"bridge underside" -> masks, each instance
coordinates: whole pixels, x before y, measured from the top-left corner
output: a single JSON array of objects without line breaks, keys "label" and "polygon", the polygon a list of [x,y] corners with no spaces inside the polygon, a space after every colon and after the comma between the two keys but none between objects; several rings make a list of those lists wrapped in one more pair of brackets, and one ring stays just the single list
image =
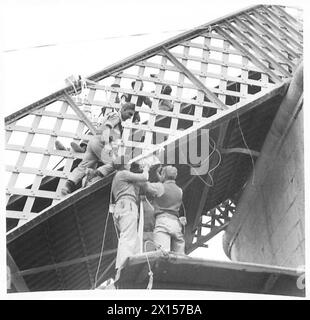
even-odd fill
[{"label": "bridge underside", "polygon": [[[39,216],[28,223],[8,234],[7,239],[7,247],[30,291],[44,290],[89,289],[94,285],[95,277],[99,259],[103,233],[105,226],[108,209],[111,177],[96,183],[88,188],[76,191],[71,197],[44,211]],[[204,199],[202,215],[226,200],[231,199],[236,202],[252,170],[252,161],[250,155],[239,152],[222,153],[222,160],[214,176],[214,185],[210,190],[209,196]],[[250,149],[259,152],[281,101],[283,95],[277,95],[248,112],[240,115],[239,122],[244,136]],[[192,240],[199,225],[194,225],[197,214],[198,205],[202,195],[204,184],[203,179],[208,180],[207,176],[189,176],[189,167],[181,164],[178,168],[180,173],[177,182],[182,188],[186,187],[184,194],[184,203],[187,213],[188,224],[191,228],[188,232]],[[107,232],[105,237],[104,254],[98,274],[100,275],[99,283],[115,275],[113,262],[116,254],[117,240],[111,215],[107,225]],[[237,118],[229,120],[222,148],[229,149],[243,146],[243,141]],[[220,132],[219,126],[210,130],[210,135],[215,141]],[[197,247],[197,243],[200,239],[196,236],[196,242],[187,244],[188,252]],[[53,188],[53,180],[51,180],[48,187]],[[19,199],[14,205],[18,206]]]}]

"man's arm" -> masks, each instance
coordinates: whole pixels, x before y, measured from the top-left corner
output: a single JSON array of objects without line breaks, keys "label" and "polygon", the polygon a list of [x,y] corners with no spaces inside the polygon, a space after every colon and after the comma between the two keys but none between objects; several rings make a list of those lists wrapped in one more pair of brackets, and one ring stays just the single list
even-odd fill
[{"label": "man's arm", "polygon": [[151,107],[152,103],[151,99],[148,97],[144,97],[144,102],[147,106]]},{"label": "man's arm", "polygon": [[111,130],[119,123],[121,122],[120,116],[119,116],[117,112],[113,112],[109,114],[108,113],[106,121],[103,124],[103,128],[101,136],[101,141],[106,143],[107,144],[109,143],[109,139]]},{"label": "man's arm", "polygon": [[143,185],[142,189],[146,192],[150,194],[151,196],[155,197],[159,197],[163,195],[164,193],[164,187],[162,183],[160,182],[155,182],[153,183],[147,182]]},{"label": "man's arm", "polygon": [[146,182],[148,179],[148,170],[144,170],[143,173],[135,173],[128,171],[127,170],[124,174],[124,179],[129,182]]}]

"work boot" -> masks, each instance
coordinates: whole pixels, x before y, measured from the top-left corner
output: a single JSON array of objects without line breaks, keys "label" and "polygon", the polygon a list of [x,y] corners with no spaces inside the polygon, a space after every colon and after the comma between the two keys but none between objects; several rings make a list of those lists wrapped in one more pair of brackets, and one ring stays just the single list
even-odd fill
[{"label": "work boot", "polygon": [[64,188],[61,189],[61,193],[64,195],[65,195],[69,194],[73,192],[75,188],[75,183],[72,181],[71,180],[67,180],[65,185]]},{"label": "work boot", "polygon": [[86,149],[86,145],[84,144],[80,145],[76,144],[78,143],[72,142],[70,144],[73,150],[74,151],[80,153],[85,153]]},{"label": "work boot", "polygon": [[67,149],[60,141],[56,140],[55,143],[55,148],[58,150],[67,150]]}]

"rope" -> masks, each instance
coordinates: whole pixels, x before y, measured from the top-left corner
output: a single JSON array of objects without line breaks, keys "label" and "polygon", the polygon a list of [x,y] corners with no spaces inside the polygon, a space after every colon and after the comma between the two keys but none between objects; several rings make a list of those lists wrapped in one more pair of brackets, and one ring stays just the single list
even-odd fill
[{"label": "rope", "polygon": [[147,240],[144,244],[144,249],[146,257],[149,270],[148,274],[149,276],[149,280],[147,288],[145,289],[150,290],[151,290],[153,286],[153,272],[151,268],[148,256],[146,249],[146,246],[148,242],[152,242],[153,241]]},{"label": "rope", "polygon": [[[214,186],[214,181],[212,175],[209,173],[215,170],[220,164],[222,159],[221,160],[221,155],[219,151],[216,147],[216,144],[214,140],[210,137],[210,138],[213,142],[213,149],[211,153],[209,155],[201,164],[206,163],[204,162],[208,161],[212,154],[216,151],[218,153],[219,157],[219,161],[213,168],[208,171],[208,175],[210,178],[212,182],[211,184],[208,184],[205,180],[201,178],[199,174],[197,174],[198,177],[201,181],[207,185],[207,186],[212,187]],[[196,172],[197,173],[197,170],[195,168],[191,168]]]},{"label": "rope", "polygon": [[251,150],[249,148],[246,141],[241,127],[240,122],[238,111],[237,112],[237,117],[239,129],[244,143],[246,147],[249,152],[251,159],[253,170],[252,181],[252,185],[256,184],[254,183],[255,177],[255,165]]},{"label": "rope", "polygon": [[150,240],[146,240],[144,244],[144,250],[146,257],[149,270],[148,274],[149,276],[149,280],[148,285],[146,289],[149,290],[151,290],[153,286],[153,282],[154,278],[153,276],[154,274],[151,268],[151,267],[148,256],[146,249],[147,242],[148,243],[152,243],[156,248],[161,250],[161,252],[165,255],[167,255],[167,253],[161,246]]},{"label": "rope", "polygon": [[[187,222],[187,216],[185,206],[182,200],[181,204],[183,209],[184,216]],[[182,225],[182,229],[184,235],[185,233],[185,225]]]},{"label": "rope", "polygon": [[[244,144],[249,152],[251,159],[253,170],[252,181],[252,185],[254,185],[255,175],[255,165],[251,150],[250,150],[248,146],[245,138],[241,127],[239,115],[237,109],[237,117],[238,125],[242,138]],[[238,101],[238,99],[237,97],[233,97],[234,99],[234,103],[235,105]],[[237,83],[235,83],[235,91],[237,91]]]},{"label": "rope", "polygon": [[97,279],[101,263],[103,252],[105,240],[106,231],[109,217],[109,212],[110,214],[109,210],[107,216],[106,220],[105,227],[103,234],[103,238],[101,247],[100,258],[98,264],[96,273],[95,277],[95,281],[93,287],[93,289],[95,289],[97,284]]},{"label": "rope", "polygon": [[[100,257],[96,273],[95,277],[95,281],[93,289],[95,289],[96,288],[97,280],[98,275],[101,262],[104,246],[106,232],[108,221],[109,215],[111,212],[110,213],[110,208],[109,206],[108,214],[106,219],[105,228],[104,230],[102,243]],[[118,240],[119,240],[119,235],[116,227],[114,215],[112,213],[113,222],[115,229]],[[113,204],[112,203],[112,189],[111,187],[110,194],[109,205]],[[107,177],[111,175],[113,173],[110,173]]]}]

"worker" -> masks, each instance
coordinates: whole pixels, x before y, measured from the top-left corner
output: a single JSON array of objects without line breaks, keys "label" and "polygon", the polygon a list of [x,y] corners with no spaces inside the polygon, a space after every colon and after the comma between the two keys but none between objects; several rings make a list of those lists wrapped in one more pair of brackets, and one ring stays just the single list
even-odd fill
[{"label": "worker", "polygon": [[183,226],[186,226],[186,217],[180,217],[180,213],[179,213],[182,202],[183,190],[177,186],[175,181],[177,176],[177,168],[169,165],[170,166],[163,167],[159,175],[160,183],[146,183],[144,187],[147,192],[151,193],[154,197],[152,204],[154,208],[155,222],[155,227],[153,233],[153,240],[156,245],[167,251],[172,251],[178,253],[184,254],[185,250],[185,243],[184,236],[182,232]]},{"label": "worker", "polygon": [[[106,107],[101,107],[101,112],[98,118],[94,121],[95,118],[93,114],[90,106],[84,106],[84,110],[83,110],[86,115],[92,122],[95,128],[99,128],[102,124],[99,120],[100,115],[105,115],[106,111]],[[73,151],[79,153],[85,153],[87,148],[88,141],[86,140],[82,140],[79,144],[74,141],[73,140],[70,144]],[[65,147],[59,140],[55,140],[55,148],[58,150],[65,150],[70,151],[70,148]],[[114,102],[118,104],[120,101],[119,97],[119,93],[117,93]],[[116,88],[120,88],[120,85],[115,83],[111,85],[111,87]],[[88,134],[90,134],[89,131]]]},{"label": "worker", "polygon": [[162,183],[160,182],[158,173],[161,168],[161,164],[157,163],[150,166],[149,173],[149,177],[148,182],[144,184],[140,189],[140,196],[141,204],[143,207],[144,218],[143,237],[143,247],[144,251],[152,251],[156,250],[156,246],[154,246],[153,231],[154,231],[155,221],[154,208],[152,204],[154,197],[162,195],[163,191]]},{"label": "worker", "polygon": [[[138,96],[137,103],[136,101],[136,106],[141,107],[143,103],[150,107],[151,107],[152,103],[152,102],[149,97],[143,96]],[[124,102],[131,102],[132,94],[124,94],[120,97],[126,101]],[[140,117],[139,112],[136,111],[133,117],[133,120],[131,120],[135,123],[140,122]],[[142,91],[144,85],[142,80],[138,89],[140,91]],[[131,84],[132,89],[134,89],[136,84],[136,81],[133,81]]]},{"label": "worker", "polygon": [[[170,111],[174,110],[173,109],[173,105],[170,100],[162,99],[159,101],[158,108],[159,110]],[[170,95],[171,95],[172,91],[172,89],[170,85],[164,85],[161,91],[161,94]]]},{"label": "worker", "polygon": [[119,238],[116,261],[117,277],[122,266],[127,258],[128,257],[136,254],[139,252],[138,227],[138,208],[137,204],[140,185],[148,180],[148,167],[146,164],[142,170],[136,162],[132,163],[129,171],[123,156],[114,161],[114,167],[117,171],[112,182],[112,191],[115,201],[114,213],[113,214],[115,223],[119,232]]},{"label": "worker", "polygon": [[108,170],[112,171],[113,166],[112,164],[113,158],[109,158],[111,146],[111,142],[121,138],[123,129],[121,123],[132,117],[136,106],[132,103],[125,103],[121,108],[119,112],[114,111],[106,115],[98,134],[90,138],[83,159],[78,166],[70,174],[65,186],[61,191],[64,196],[72,192],[76,188],[78,184],[85,176],[88,168],[94,169],[100,160],[101,161],[109,166]]}]

